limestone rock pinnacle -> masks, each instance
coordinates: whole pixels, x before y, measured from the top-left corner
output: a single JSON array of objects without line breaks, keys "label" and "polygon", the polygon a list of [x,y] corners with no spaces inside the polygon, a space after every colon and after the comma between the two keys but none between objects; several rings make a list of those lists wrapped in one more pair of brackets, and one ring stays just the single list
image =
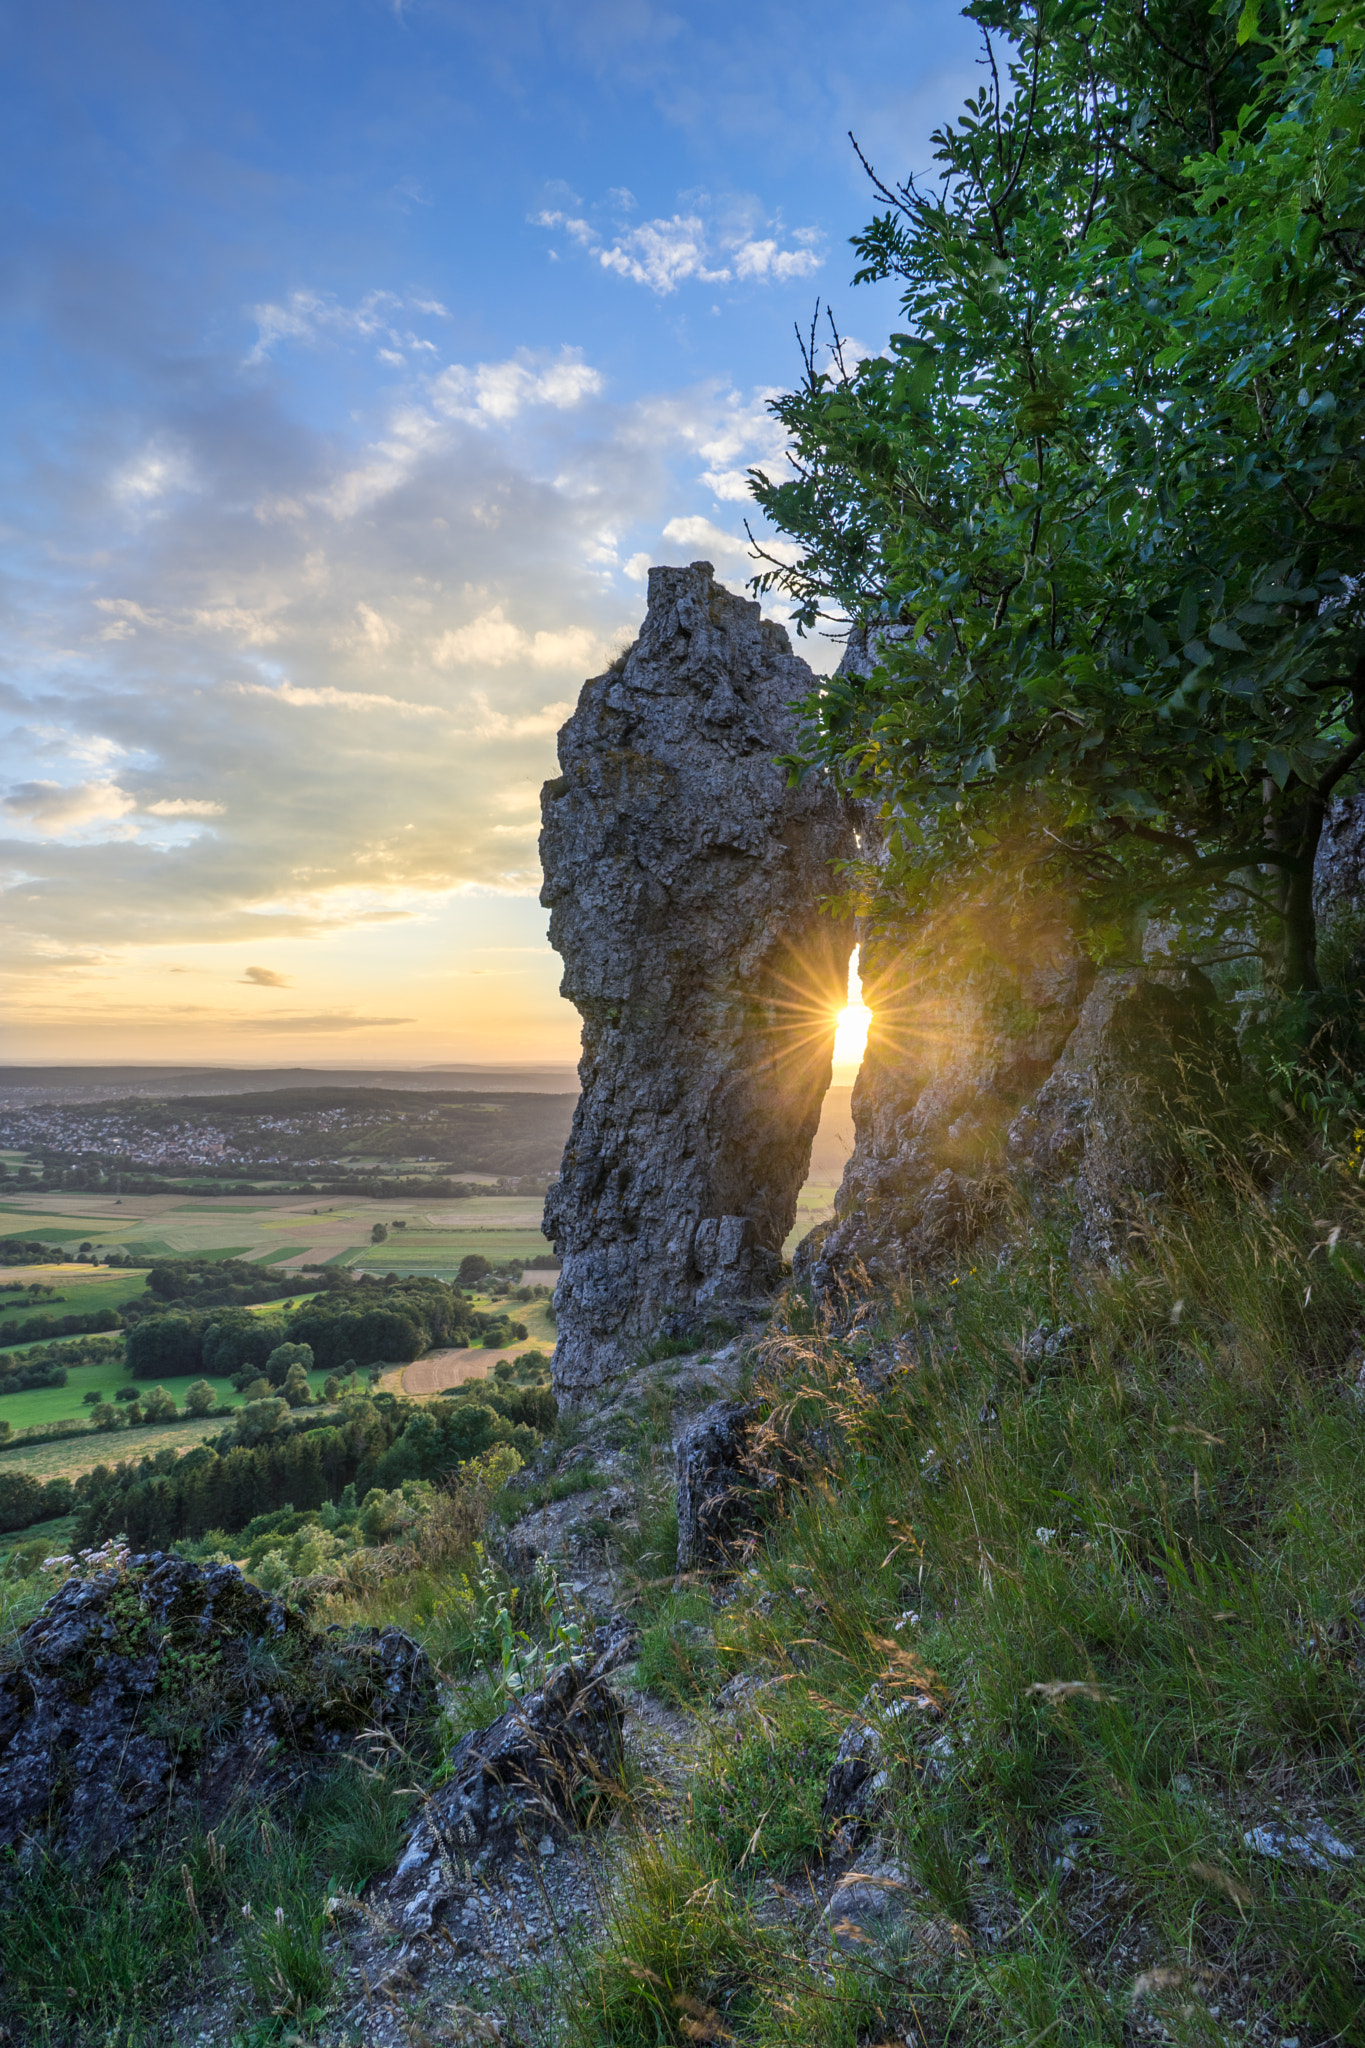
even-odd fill
[{"label": "limestone rock pinnacle", "polygon": [[673,1316],[684,1326],[766,1293],[777,1279],[831,1069],[834,1019],[844,997],[852,928],[819,909],[838,882],[833,864],[856,853],[853,815],[823,780],[792,788],[777,761],[798,736],[792,707],[816,682],[780,626],[715,582],[711,564],[650,570],[647,614],[638,641],[603,675],[588,681],[559,739],[560,777],[544,785],[541,853],[551,941],[564,960],[562,990],[583,1016],[582,1092],[560,1174],[547,1199],[545,1227],[564,1263],[556,1298],[555,1389],[578,1399],[627,1368],[643,1340]]}]

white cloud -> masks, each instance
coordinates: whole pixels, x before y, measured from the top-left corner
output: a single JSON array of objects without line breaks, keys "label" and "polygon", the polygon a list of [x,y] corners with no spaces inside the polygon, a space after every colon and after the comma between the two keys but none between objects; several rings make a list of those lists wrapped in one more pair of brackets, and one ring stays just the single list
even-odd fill
[{"label": "white cloud", "polygon": [[395,1027],[412,1023],[414,1018],[401,1016],[370,1016],[345,1011],[306,1015],[265,1015],[236,1020],[236,1028],[256,1033],[263,1031],[288,1033],[341,1032],[380,1027]]},{"label": "white cloud", "polygon": [[190,623],[216,633],[230,634],[245,645],[264,646],[274,644],[280,637],[279,629],[263,611],[237,605],[219,605],[190,613]]},{"label": "white cloud", "polygon": [[3,800],[3,809],[11,815],[25,821],[42,833],[58,835],[99,823],[120,820],[137,808],[136,799],[111,781],[90,781],[67,786],[51,780],[34,780],[13,785]]},{"label": "white cloud", "polygon": [[579,350],[564,347],[554,359],[539,358],[525,351],[501,363],[481,363],[471,367],[452,365],[435,378],[430,389],[433,402],[440,413],[477,425],[506,424],[528,409],[538,405],[568,411],[603,389],[602,374],[583,361]]},{"label": "white cloud", "polygon": [[229,693],[268,700],[299,708],[334,708],[352,711],[387,711],[403,717],[440,718],[448,715],[442,706],[418,703],[381,693],[342,690],[332,686],[296,686],[287,682],[275,685],[240,682],[227,684]]},{"label": "white cloud", "polygon": [[[685,282],[715,284],[735,282],[782,283],[813,274],[823,263],[820,231],[811,227],[794,230],[786,247],[777,232],[759,236],[753,233],[756,204],[745,201],[733,204],[716,218],[697,210],[654,219],[614,233],[604,233],[585,218],[550,209],[532,216],[533,223],[548,230],[561,230],[603,268],[662,295],[672,294]],[[607,198],[620,212],[623,195],[614,191]]]},{"label": "white cloud", "polygon": [[781,281],[811,275],[822,266],[823,258],[809,247],[783,250],[773,238],[742,243],[735,252],[735,269],[737,277]]},{"label": "white cloud", "polygon": [[249,365],[260,365],[279,343],[289,341],[314,344],[324,335],[370,342],[381,336],[391,351],[412,350],[435,352],[435,343],[396,323],[406,310],[432,318],[449,319],[447,308],[434,299],[407,300],[388,291],[374,291],[353,307],[342,306],[331,295],[296,289],[283,303],[264,303],[251,309],[258,337],[246,360]]},{"label": "white cloud", "polygon": [[378,653],[392,646],[398,638],[398,630],[393,623],[361,600],[354,609],[358,629],[365,642]]},{"label": "white cloud", "polygon": [[274,970],[259,965],[247,965],[240,980],[247,984],[274,989],[282,989],[291,986],[291,980]]},{"label": "white cloud", "polygon": [[[256,383],[227,425],[212,418],[190,450],[201,486],[172,519],[141,522],[101,561],[99,526],[82,538],[93,629],[127,629],[77,663],[45,653],[46,613],[24,627],[44,691],[7,749],[9,914],[4,966],[38,944],[80,951],[240,943],[245,960],[273,959],[266,943],[356,940],[438,926],[466,896],[533,900],[540,886],[531,839],[535,792],[554,767],[553,743],[585,676],[600,672],[638,626],[648,566],[708,554],[736,590],[753,570],[709,483],[773,445],[760,396],[713,383],[621,403],[585,359],[560,350],[465,366],[444,385],[444,411],[426,374],[342,434],[277,433],[273,380]],[[379,1009],[360,982],[319,996],[319,1011]],[[92,465],[91,500],[108,523],[107,466]],[[290,515],[267,525],[256,508],[284,502]],[[413,1007],[394,993],[384,1010]]]},{"label": "white cloud", "polygon": [[569,626],[556,631],[539,630],[531,634],[506,617],[503,605],[495,605],[465,626],[445,631],[432,647],[432,662],[439,668],[472,666],[500,668],[515,663],[529,663],[539,669],[569,668],[583,673],[602,647],[598,636],[584,627]]},{"label": "white cloud", "polygon": [[35,725],[28,728],[29,733],[48,751],[58,753],[88,766],[105,767],[128,751],[123,746],[105,735],[76,733],[66,728]]},{"label": "white cloud", "polygon": [[135,510],[145,510],[169,492],[191,487],[194,481],[193,469],[184,451],[163,443],[153,443],[114,474],[111,483],[111,491],[116,500]]},{"label": "white cloud", "polygon": [[640,225],[608,247],[595,252],[600,265],[662,295],[675,291],[680,283],[691,278],[710,283],[727,281],[732,273],[725,267],[709,268],[706,259],[706,232],[703,222],[695,216],[675,216],[668,220],[656,220]]},{"label": "white cloud", "polygon": [[96,598],[95,608],[111,617],[111,623],[101,630],[99,639],[114,642],[133,638],[139,627],[151,631],[182,633],[199,629],[231,635],[241,643],[252,646],[271,646],[281,635],[269,615],[269,608],[252,608],[229,602],[189,609],[178,613],[151,610],[132,598]]},{"label": "white cloud", "polygon": [[746,575],[754,573],[754,564],[748,540],[728,533],[705,516],[676,517],[663,527],[663,538],[683,550],[691,551],[689,559],[709,559],[724,571],[727,567]]},{"label": "white cloud", "polygon": [[573,702],[566,700],[549,703],[530,713],[513,716],[494,710],[482,694],[476,694],[474,701],[476,716],[470,730],[475,736],[486,739],[514,739],[547,738],[555,734],[573,710]]}]

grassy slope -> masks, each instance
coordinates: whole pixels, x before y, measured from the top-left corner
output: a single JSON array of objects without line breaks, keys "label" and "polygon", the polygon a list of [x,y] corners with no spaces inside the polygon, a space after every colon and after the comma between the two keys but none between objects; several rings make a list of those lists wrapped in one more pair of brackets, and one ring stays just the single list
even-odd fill
[{"label": "grassy slope", "polygon": [[[1115,2044],[1151,2031],[1180,2042],[1365,2040],[1365,1823],[1361,1776],[1365,1686],[1365,1416],[1347,1391],[1358,1364],[1360,1212],[1346,1214],[1355,1262],[1328,1252],[1313,1218],[1343,1217],[1341,1188],[1318,1185],[1299,1209],[1243,1191],[1239,1206],[1192,1215],[1122,1276],[1072,1276],[1064,1238],[1040,1233],[1002,1269],[983,1256],[941,1287],[868,1312],[851,1335],[813,1330],[798,1301],[765,1340],[760,1375],[774,1404],[773,1465],[791,1476],[785,1508],[724,1611],[675,1592],[643,1639],[642,1671],[698,1708],[729,1672],[771,1680],[755,1716],[716,1745],[687,1824],[670,1836],[644,1831],[630,1854],[608,1937],[583,1963],[594,1989],[568,2034],[585,2048],[681,2042],[699,2009],[743,2043],[841,2047],[872,2041]],[[832,1847],[818,1808],[833,1742],[875,1685],[883,1699],[934,1703],[883,1723],[894,1775],[877,1846],[862,1842],[853,1860],[891,1859],[910,1888],[900,1942],[813,1948],[802,1878]],[[1248,1830],[1318,1820],[1358,1853],[1321,1871],[1254,1853]],[[1044,1324],[1077,1329],[1052,1359],[1025,1357],[1022,1339]],[[874,1355],[905,1367],[875,1399],[862,1392],[856,1367]]]},{"label": "grassy slope", "polygon": [[[617,1884],[602,1932],[551,1972],[563,1992],[557,2026],[526,2037],[587,2048],[641,2048],[727,2038],[747,2048],[865,2048],[896,2039],[932,2048],[1078,2048],[1143,2041],[1361,2043],[1365,1972],[1365,1819],[1360,1768],[1365,1696],[1365,1417],[1352,1397],[1364,1300],[1359,1201],[1326,1174],[1269,1199],[1225,1173],[1120,1275],[1072,1270],[1068,1225],[1020,1224],[1009,1259],[980,1252],[937,1286],[861,1307],[850,1325],[816,1326],[799,1295],[780,1306],[753,1361],[779,1503],[738,1579],[674,1584],[668,1395],[643,1411],[630,1445],[644,1507],[611,1541],[641,1633],[638,1678],[695,1719],[702,1761],[680,1812],[640,1785],[638,1817],[615,1825]],[[191,1969],[198,1932],[155,1872],[70,1928],[93,2030],[104,1996],[93,1960],[115,1936]],[[872,1839],[834,1837],[820,1804],[834,1744],[861,1706],[881,1723],[891,1775]],[[873,1929],[833,1947],[816,1902],[847,1864],[893,1864],[908,1910],[891,1938]],[[468,1669],[446,1593],[459,1561],[376,1592],[362,1618],[411,1627],[449,1669]],[[1358,1851],[1322,1870],[1258,1855],[1244,1839],[1251,1827],[1313,1820]],[[278,1851],[298,1856],[300,1921],[325,1880],[302,1827]],[[736,1673],[761,1681],[747,1708],[717,1713],[716,1691]],[[160,1974],[124,2003],[155,2011]],[[66,1911],[57,1895],[34,1904],[44,1927]],[[1071,1329],[1049,1357],[1028,1336]],[[319,2016],[317,2040],[343,2038]]]}]

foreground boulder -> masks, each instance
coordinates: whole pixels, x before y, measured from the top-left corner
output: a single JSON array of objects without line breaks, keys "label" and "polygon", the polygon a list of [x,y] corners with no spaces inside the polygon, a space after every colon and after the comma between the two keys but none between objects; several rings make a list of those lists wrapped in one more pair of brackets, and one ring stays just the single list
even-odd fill
[{"label": "foreground boulder", "polygon": [[678,1537],[677,1572],[723,1568],[732,1564],[745,1535],[754,1528],[766,1506],[765,1489],[753,1461],[753,1433],[759,1405],[719,1401],[708,1408],[682,1432],[676,1446]]},{"label": "foreground boulder", "polygon": [[856,853],[853,814],[818,776],[792,788],[778,759],[798,742],[792,704],[815,689],[814,672],[792,653],[785,631],[716,583],[710,564],[650,570],[648,610],[638,642],[603,675],[589,681],[559,739],[560,777],[544,785],[541,851],[551,942],[564,959],[563,991],[583,1017],[582,1089],[560,1176],[547,1197],[544,1228],[564,1262],[556,1296],[555,1391],[577,1400],[620,1375],[669,1313],[705,1315],[762,1296],[777,1283],[831,1069],[835,1014],[844,998],[853,930],[820,909],[837,884],[834,864]]},{"label": "foreground boulder", "polygon": [[493,1725],[465,1736],[450,1754],[444,1786],[427,1802],[392,1875],[374,1886],[370,1902],[408,1936],[427,1931],[440,1910],[468,1890],[474,1867],[586,1820],[620,1778],[623,1708],[605,1680],[634,1649],[633,1637],[621,1629],[595,1657],[572,1660],[554,1672],[540,1690],[513,1704]]},{"label": "foreground boulder", "polygon": [[71,1863],[98,1869],[173,1799],[196,1801],[210,1820],[247,1786],[264,1792],[368,1729],[385,1727],[401,1740],[418,1728],[434,1706],[434,1678],[424,1651],[399,1631],[320,1632],[226,1565],[205,1566],[160,1553],[129,1557],[110,1549],[101,1568],[71,1576],[20,1636],[0,1680],[0,1846],[16,1847],[32,1838]]}]

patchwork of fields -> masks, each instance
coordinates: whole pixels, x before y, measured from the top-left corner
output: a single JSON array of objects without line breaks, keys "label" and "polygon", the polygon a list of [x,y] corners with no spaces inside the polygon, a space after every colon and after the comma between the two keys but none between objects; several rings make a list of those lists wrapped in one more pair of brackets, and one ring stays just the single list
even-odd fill
[{"label": "patchwork of fields", "polygon": [[[290,1271],[308,1263],[340,1262],[368,1272],[453,1276],[465,1254],[475,1250],[494,1260],[543,1260],[548,1248],[539,1228],[542,1205],[540,1196],[482,1196],[425,1207],[361,1198],[350,1200],[263,1194],[258,1201],[186,1200],[179,1190],[160,1195],[45,1194],[26,1206],[17,1201],[0,1202],[0,1235],[39,1239],[63,1248],[89,1241],[99,1250],[117,1249],[152,1260],[169,1256],[236,1256]],[[374,1246],[370,1235],[377,1222],[390,1232],[385,1244]]]},{"label": "patchwork of fields", "polygon": [[[0,1201],[0,1235],[30,1237],[64,1247],[89,1241],[98,1249],[118,1249],[153,1259],[177,1255],[241,1257],[289,1271],[308,1263],[341,1262],[359,1271],[453,1277],[466,1253],[476,1250],[497,1263],[513,1258],[536,1263],[550,1255],[540,1228],[542,1202],[539,1196],[482,1196],[424,1207],[363,1198],[330,1200],[263,1193],[258,1201],[186,1200],[179,1191],[154,1196],[42,1195],[30,1205]],[[801,1236],[832,1213],[834,1182],[811,1180],[801,1193],[797,1220],[785,1246],[788,1257]],[[370,1242],[374,1224],[384,1224],[389,1236],[381,1245]]]}]

